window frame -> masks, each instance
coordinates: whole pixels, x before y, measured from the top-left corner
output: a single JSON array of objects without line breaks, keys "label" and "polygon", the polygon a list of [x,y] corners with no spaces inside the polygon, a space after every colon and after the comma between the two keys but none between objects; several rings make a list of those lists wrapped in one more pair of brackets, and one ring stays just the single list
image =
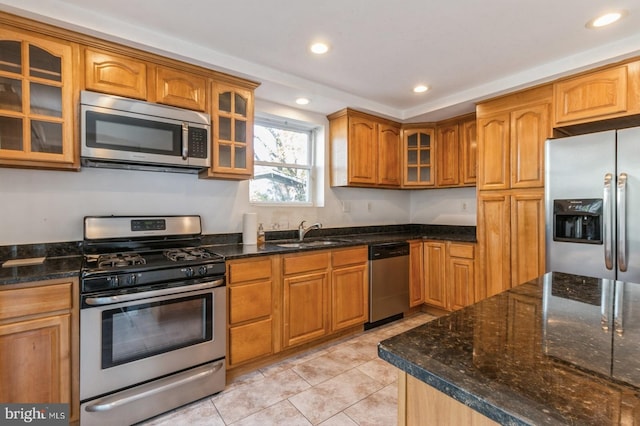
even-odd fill
[{"label": "window frame", "polygon": [[[287,119],[283,117],[274,117],[256,116],[253,123],[254,129],[253,135],[254,139],[254,156],[253,160],[254,164],[254,176],[249,183],[249,192],[248,196],[250,205],[261,206],[272,206],[307,207],[311,207],[315,206],[315,182],[316,178],[315,171],[315,149],[317,133],[316,127],[310,123],[301,122]],[[255,170],[256,166],[275,167],[288,167],[306,170],[309,176],[307,184],[307,202],[299,202],[283,201],[285,202],[252,200],[251,181],[255,180]],[[262,161],[256,158],[255,141],[256,133],[255,126],[267,127],[307,134],[307,165],[278,162]]]}]

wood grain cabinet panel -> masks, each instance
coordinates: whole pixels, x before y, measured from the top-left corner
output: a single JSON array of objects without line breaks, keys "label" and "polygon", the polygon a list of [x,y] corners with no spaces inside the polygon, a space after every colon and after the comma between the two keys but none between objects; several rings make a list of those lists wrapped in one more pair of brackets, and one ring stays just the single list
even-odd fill
[{"label": "wood grain cabinet panel", "polygon": [[336,331],[367,322],[368,318],[368,287],[367,283],[368,271],[366,256],[363,262],[357,265],[335,268],[332,270],[331,279],[331,331]]},{"label": "wood grain cabinet panel", "polygon": [[427,127],[422,128],[404,128],[402,131],[403,139],[402,150],[403,154],[402,169],[402,186],[406,188],[423,188],[434,187],[436,182],[435,173],[436,154],[435,133],[435,128]]},{"label": "wood grain cabinet panel", "polygon": [[410,295],[410,307],[413,307],[421,305],[425,302],[425,288],[424,279],[423,256],[423,241],[421,240],[409,241],[410,247],[409,265],[410,271],[409,277],[410,283],[410,287],[409,291]]},{"label": "wood grain cabinet panel", "polygon": [[206,95],[207,81],[204,77],[174,69],[162,67],[158,67],[156,71],[156,81],[155,90],[156,102],[173,106],[200,111],[205,111],[206,107]]},{"label": "wood grain cabinet panel", "polygon": [[376,183],[381,185],[399,187],[401,183],[401,144],[400,127],[382,123],[378,125],[378,150],[377,157],[378,171]]},{"label": "wood grain cabinet panel", "polygon": [[89,90],[121,96],[144,100],[148,100],[147,87],[147,73],[148,65],[146,62],[134,59],[134,58],[90,48],[84,49],[85,75],[85,88]]},{"label": "wood grain cabinet panel", "polygon": [[428,305],[451,311],[467,306],[475,302],[476,294],[475,244],[438,241],[424,241],[424,257],[425,293],[424,303]]},{"label": "wood grain cabinet panel", "polygon": [[478,117],[478,171],[479,175],[477,184],[479,190],[498,189],[508,189],[510,182],[510,178],[509,173],[510,167],[509,163],[510,159],[510,114],[508,113],[500,113],[485,117]]},{"label": "wood grain cabinet panel", "polygon": [[272,330],[273,326],[271,317],[261,320],[241,325],[234,327],[229,330],[229,344],[231,348],[228,362],[230,366],[235,366],[253,360],[270,355],[274,352],[273,345],[273,335]]},{"label": "wood grain cabinet panel", "polygon": [[301,274],[285,277],[283,281],[283,293],[284,297],[283,312],[283,347],[289,347],[308,342],[324,336],[328,331],[328,308],[327,310],[329,276],[327,271]]},{"label": "wood grain cabinet panel", "polygon": [[550,119],[550,103],[544,103],[515,110],[510,115],[511,119],[510,164],[509,168],[511,177],[510,188],[535,188],[544,186],[544,142],[551,136]]},{"label": "wood grain cabinet panel", "polygon": [[459,172],[460,164],[460,158],[459,133],[457,124],[437,128],[437,134],[436,139],[437,147],[436,186],[454,186],[459,184],[460,180]]},{"label": "wood grain cabinet panel", "polygon": [[461,152],[460,179],[462,185],[469,186],[475,186],[477,179],[478,156],[477,149],[477,123],[475,117],[464,121],[460,125],[460,148]]},{"label": "wood grain cabinet panel", "polygon": [[11,288],[0,290],[0,384],[0,401],[7,403],[70,403],[70,422],[76,422],[79,416],[79,402],[78,313],[79,290],[77,280],[67,281],[63,279],[20,284]]},{"label": "wood grain cabinet panel", "polygon": [[433,242],[429,241],[424,243],[424,253],[425,294],[424,299],[425,303],[439,308],[447,309],[446,267],[446,245],[442,242]]}]

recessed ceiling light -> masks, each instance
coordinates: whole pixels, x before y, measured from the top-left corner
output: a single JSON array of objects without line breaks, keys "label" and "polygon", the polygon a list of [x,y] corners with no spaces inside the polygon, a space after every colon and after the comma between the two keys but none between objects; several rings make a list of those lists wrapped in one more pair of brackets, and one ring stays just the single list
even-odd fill
[{"label": "recessed ceiling light", "polygon": [[318,54],[324,54],[328,52],[329,48],[329,47],[326,43],[318,42],[311,45],[310,49],[313,53]]},{"label": "recessed ceiling light", "polygon": [[586,25],[587,28],[598,28],[606,26],[611,24],[619,20],[628,13],[625,11],[617,11],[613,12],[610,12],[597,17],[589,21]]},{"label": "recessed ceiling light", "polygon": [[429,90],[429,87],[424,85],[417,85],[419,86],[415,86],[413,90],[416,93],[421,93],[425,92]]},{"label": "recessed ceiling light", "polygon": [[297,98],[295,102],[299,105],[306,105],[310,103],[310,100],[307,98],[300,97],[302,98]]}]

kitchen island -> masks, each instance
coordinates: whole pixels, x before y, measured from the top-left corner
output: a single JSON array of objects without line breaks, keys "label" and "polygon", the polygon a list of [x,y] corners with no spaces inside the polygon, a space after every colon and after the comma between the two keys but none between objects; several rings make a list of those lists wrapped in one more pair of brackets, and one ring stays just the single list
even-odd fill
[{"label": "kitchen island", "polygon": [[378,349],[380,357],[400,369],[399,392],[399,425],[458,424],[482,424],[541,425],[545,424],[600,425],[639,424],[640,419],[640,285],[559,273],[548,273],[534,280],[381,342]]}]

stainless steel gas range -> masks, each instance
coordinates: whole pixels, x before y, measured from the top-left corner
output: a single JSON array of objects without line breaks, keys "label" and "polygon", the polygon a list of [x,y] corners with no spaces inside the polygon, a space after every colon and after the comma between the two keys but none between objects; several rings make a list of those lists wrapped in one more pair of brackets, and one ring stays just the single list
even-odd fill
[{"label": "stainless steel gas range", "polygon": [[81,277],[80,346],[80,377],[81,425],[119,425],[132,424],[223,390],[225,385],[225,265],[223,257],[200,245],[201,221],[200,216],[148,216],[142,217],[107,216],[84,218],[84,260]]}]

